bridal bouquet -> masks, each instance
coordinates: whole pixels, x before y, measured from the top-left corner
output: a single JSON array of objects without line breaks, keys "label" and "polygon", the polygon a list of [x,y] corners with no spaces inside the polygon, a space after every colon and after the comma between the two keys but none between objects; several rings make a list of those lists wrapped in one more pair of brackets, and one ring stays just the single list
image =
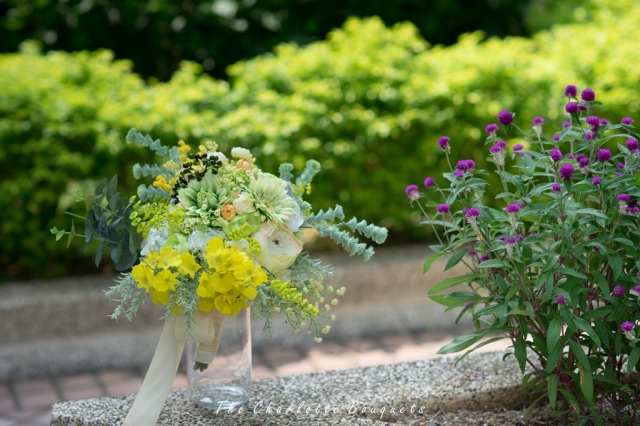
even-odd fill
[{"label": "bridal bouquet", "polygon": [[[305,325],[319,343],[331,327],[319,323],[318,318],[335,319],[327,313],[346,290],[327,283],[333,271],[303,252],[304,229],[315,229],[347,249],[351,255],[361,255],[366,262],[375,251],[352,235],[357,233],[380,244],[386,239],[387,230],[356,219],[345,221],[341,206],[312,214],[311,205],[303,198],[311,192],[311,181],[321,168],[318,162],[310,159],[301,175],[294,181],[292,164],[281,164],[278,176],[260,170],[248,149],[232,148],[229,159],[214,142],[207,142],[195,153],[183,142],[170,148],[131,129],[126,142],[149,148],[163,160],[159,165],[133,166],[134,178],[153,177],[153,185],[140,185],[136,196],[129,198],[120,197],[116,191],[117,176],[99,183],[91,194],[77,193],[77,201],[85,203],[87,213],[82,236],[88,245],[97,239],[96,264],[100,262],[105,249],[109,246],[116,269],[124,272],[107,294],[117,297],[119,303],[112,316],[132,319],[147,298],[166,307],[166,318],[181,316],[185,325],[185,334],[189,336],[197,314],[212,312],[230,316],[238,314],[246,306],[266,321],[264,330],[269,331],[272,317],[279,311],[297,334]],[[67,234],[69,243],[77,234],[74,221],[69,231],[52,229],[58,240]],[[215,343],[206,356],[194,367],[203,369],[216,351]]]}]

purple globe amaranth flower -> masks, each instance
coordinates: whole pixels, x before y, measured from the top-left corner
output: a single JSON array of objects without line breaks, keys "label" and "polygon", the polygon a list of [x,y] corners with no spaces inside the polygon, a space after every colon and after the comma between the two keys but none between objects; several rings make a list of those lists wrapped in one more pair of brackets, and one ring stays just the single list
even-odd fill
[{"label": "purple globe amaranth flower", "polygon": [[583,101],[581,101],[578,105],[578,109],[581,111],[585,111],[587,110],[586,103]]},{"label": "purple globe amaranth flower", "polygon": [[488,133],[493,133],[499,130],[499,126],[497,124],[491,123],[485,127],[485,131]]},{"label": "purple globe amaranth flower", "polygon": [[596,176],[592,178],[592,184],[595,185],[600,185],[602,181],[602,178],[598,176]]},{"label": "purple globe amaranth flower", "polygon": [[517,238],[515,237],[506,237],[502,239],[505,244],[516,244],[517,242]]},{"label": "purple globe amaranth flower", "polygon": [[562,295],[558,295],[556,298],[556,302],[559,304],[564,304],[565,302],[565,297]]},{"label": "purple globe amaranth flower", "polygon": [[578,104],[575,102],[568,102],[565,107],[565,111],[570,114],[573,114],[578,112],[579,108]]},{"label": "purple globe amaranth flower", "polygon": [[614,287],[613,291],[613,295],[617,297],[621,297],[625,295],[626,292],[624,287],[622,285],[618,285]]},{"label": "purple globe amaranth flower", "polygon": [[603,118],[600,121],[600,125],[609,125],[609,121],[607,119]]},{"label": "purple globe amaranth flower", "polygon": [[459,170],[464,171],[470,171],[474,169],[476,164],[474,163],[476,162],[470,159],[466,159],[468,160],[459,160],[456,166]]},{"label": "purple globe amaranth flower", "polygon": [[555,162],[559,162],[562,158],[563,156],[560,150],[556,148],[554,148],[550,150],[550,155],[551,159]]},{"label": "purple globe amaranth flower", "polygon": [[427,188],[429,188],[433,186],[435,182],[435,179],[432,177],[426,177],[424,181],[424,186]]},{"label": "purple globe amaranth flower", "polygon": [[504,140],[500,140],[495,143],[495,146],[497,146],[501,148],[506,148],[508,144]]},{"label": "purple globe amaranth flower", "polygon": [[447,136],[441,136],[438,140],[438,144],[441,149],[447,151],[448,153],[450,149],[449,144],[450,138]]},{"label": "purple globe amaranth flower", "polygon": [[499,152],[503,150],[503,148],[497,145],[494,145],[489,148],[490,153],[495,153]]},{"label": "purple globe amaranth flower", "polygon": [[617,167],[620,169],[624,169],[625,168],[625,164],[623,163],[617,163]]},{"label": "purple globe amaranth flower", "polygon": [[477,252],[475,251],[469,251],[468,253],[467,251],[467,256],[472,257],[473,257],[477,256]]},{"label": "purple globe amaranth flower", "polygon": [[630,125],[634,123],[634,119],[633,119],[630,117],[626,117],[621,120],[621,124],[628,125]]},{"label": "purple globe amaranth flower", "polygon": [[600,246],[594,246],[594,251],[599,252],[600,252],[601,248]]},{"label": "purple globe amaranth flower", "polygon": [[464,306],[465,309],[473,306],[475,302],[469,301],[465,303]]},{"label": "purple globe amaranth flower", "polygon": [[600,119],[596,116],[591,116],[586,119],[586,123],[590,125],[590,126],[593,131],[597,131],[599,129],[600,125]]},{"label": "purple globe amaranth flower", "polygon": [[532,232],[528,235],[532,237],[539,235],[538,234],[537,232],[536,232]]},{"label": "purple globe amaranth flower", "polygon": [[486,261],[490,259],[490,255],[488,254],[482,254],[480,257],[480,262],[482,262]]},{"label": "purple globe amaranth flower", "polygon": [[640,207],[637,206],[633,207],[630,206],[628,210],[628,213],[631,214],[636,214],[640,213]]},{"label": "purple globe amaranth flower", "polygon": [[628,194],[622,193],[618,195],[617,198],[618,201],[622,201],[626,202],[629,201],[630,197]]},{"label": "purple globe amaranth flower", "polygon": [[505,209],[506,212],[509,213],[517,213],[520,211],[520,207],[518,204],[514,203],[513,204],[509,204]]},{"label": "purple globe amaranth flower", "polygon": [[596,132],[592,131],[586,131],[584,137],[585,140],[593,140],[597,138]]},{"label": "purple globe amaranth flower", "polygon": [[554,134],[553,136],[553,140],[556,141],[558,141],[560,139],[560,135],[558,134]]},{"label": "purple globe amaranth flower", "polygon": [[631,138],[626,140],[626,147],[628,148],[631,153],[636,153],[638,152],[640,147],[638,141],[635,139]]},{"label": "purple globe amaranth flower", "polygon": [[420,198],[420,193],[417,185],[412,184],[406,187],[405,192],[408,197],[411,201],[414,201]]},{"label": "purple globe amaranth flower", "polygon": [[477,217],[481,215],[481,211],[479,209],[475,208],[471,208],[466,211],[466,215],[468,218],[471,217]]},{"label": "purple globe amaranth flower", "polygon": [[597,157],[599,161],[604,162],[609,161],[611,158],[611,152],[607,149],[600,149],[597,154]]},{"label": "purple globe amaranth flower", "polygon": [[553,183],[551,189],[552,187],[552,191],[556,192],[560,192],[562,189],[562,185],[559,183]]},{"label": "purple globe amaranth flower", "polygon": [[515,145],[514,145],[512,149],[513,149],[514,152],[517,152],[523,150],[524,148],[522,144],[517,144]]},{"label": "purple globe amaranth flower", "polygon": [[624,321],[621,325],[621,329],[625,332],[629,332],[633,330],[635,326],[632,322],[628,321]]},{"label": "purple globe amaranth flower", "polygon": [[622,173],[618,172],[619,173],[615,173],[616,178],[617,177],[621,177],[622,175]]},{"label": "purple globe amaranth flower", "polygon": [[577,157],[573,154],[567,154],[566,157],[568,159],[576,159]]},{"label": "purple globe amaranth flower", "polygon": [[545,120],[544,119],[543,117],[535,117],[534,119],[533,117],[532,123],[535,125],[543,124]]},{"label": "purple globe amaranth flower", "polygon": [[437,206],[437,212],[441,214],[445,214],[450,212],[450,206],[447,204],[441,204]]},{"label": "purple globe amaranth flower", "polygon": [[581,156],[578,156],[576,159],[578,163],[581,168],[587,167],[589,164],[589,158],[581,154]]},{"label": "purple globe amaranth flower", "polygon": [[569,127],[571,126],[571,122],[569,121],[565,121],[562,123],[562,127],[565,128]]},{"label": "purple globe amaranth flower", "polygon": [[575,98],[577,95],[577,87],[574,85],[567,85],[565,89],[565,96],[572,98]]},{"label": "purple globe amaranth flower", "polygon": [[498,115],[498,120],[502,125],[507,126],[513,123],[513,114],[507,110],[502,110]]},{"label": "purple globe amaranth flower", "polygon": [[583,90],[581,94],[581,99],[586,102],[591,102],[595,100],[595,93],[592,89],[588,88],[587,88]]},{"label": "purple globe amaranth flower", "polygon": [[459,179],[463,177],[464,176],[464,172],[461,170],[455,170],[453,173],[454,176]]},{"label": "purple globe amaranth flower", "polygon": [[518,233],[516,236],[517,239],[519,240],[523,240],[525,238],[523,234]]},{"label": "purple globe amaranth flower", "polygon": [[630,293],[636,296],[640,296],[640,285],[636,286],[631,290],[630,289]]},{"label": "purple globe amaranth flower", "polygon": [[566,180],[570,180],[572,177],[575,171],[575,169],[573,165],[567,163],[562,165],[559,172],[561,177]]}]

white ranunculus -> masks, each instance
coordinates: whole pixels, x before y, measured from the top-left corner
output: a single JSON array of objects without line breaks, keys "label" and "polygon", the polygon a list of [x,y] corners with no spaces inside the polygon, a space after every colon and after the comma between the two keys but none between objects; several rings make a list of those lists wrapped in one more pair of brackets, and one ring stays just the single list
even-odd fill
[{"label": "white ranunculus", "polygon": [[249,161],[250,161],[252,157],[250,152],[248,149],[240,147],[236,147],[231,150],[231,156],[235,158],[242,159]]},{"label": "white ranunculus", "polygon": [[143,241],[141,245],[141,256],[145,256],[149,254],[147,253],[160,251],[169,237],[168,227],[163,227],[159,229],[151,228],[147,236]]},{"label": "white ranunculus", "polygon": [[276,228],[264,222],[252,236],[260,244],[261,252],[256,259],[260,264],[276,275],[290,267],[295,261],[302,249],[302,244],[287,228]]},{"label": "white ranunculus", "polygon": [[302,224],[304,223],[304,218],[301,211],[299,204],[294,200],[294,212],[290,220],[285,224],[291,232],[297,232]]},{"label": "white ranunculus", "polygon": [[252,200],[246,193],[242,193],[232,203],[236,210],[239,214],[250,213],[256,211]]}]

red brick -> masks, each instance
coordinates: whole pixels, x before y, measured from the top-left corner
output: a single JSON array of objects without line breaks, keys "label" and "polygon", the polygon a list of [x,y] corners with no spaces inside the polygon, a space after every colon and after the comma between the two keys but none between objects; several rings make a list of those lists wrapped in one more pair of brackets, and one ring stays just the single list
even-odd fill
[{"label": "red brick", "polygon": [[40,409],[48,407],[57,402],[61,402],[58,396],[54,391],[50,392],[43,392],[33,393],[25,396],[21,396],[20,399],[21,406],[26,409],[36,408],[40,408]]},{"label": "red brick", "polygon": [[28,381],[21,381],[15,383],[15,388],[18,393],[21,397],[23,394],[34,393],[34,392],[39,393],[43,392],[52,391],[53,387],[51,382],[47,380],[32,380]]}]

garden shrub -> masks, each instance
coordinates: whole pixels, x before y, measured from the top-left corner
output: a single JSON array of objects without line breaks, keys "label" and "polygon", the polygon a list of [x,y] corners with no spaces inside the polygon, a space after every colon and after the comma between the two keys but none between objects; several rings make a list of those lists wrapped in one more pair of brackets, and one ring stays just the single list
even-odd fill
[{"label": "garden shrub", "polygon": [[[485,39],[482,33],[466,34],[454,47],[430,46],[411,23],[398,24],[388,29],[378,18],[348,20],[343,29],[332,31],[326,40],[301,47],[294,44],[282,44],[272,53],[230,67],[231,86],[201,74],[197,65],[186,62],[169,82],[147,85],[131,71],[131,63],[113,60],[108,52],[40,55],[36,52],[0,55],[0,166],[2,173],[0,269],[6,277],[21,274],[53,275],[62,273],[72,259],[47,233],[50,226],[64,227],[63,212],[73,201],[72,190],[88,181],[95,182],[118,172],[125,174],[134,162],[150,161],[141,152],[124,146],[124,136],[131,127],[169,143],[180,138],[195,146],[204,138],[214,138],[223,149],[242,144],[260,156],[263,169],[274,172],[277,163],[288,161],[301,168],[307,158],[316,158],[325,166],[314,186],[313,203],[319,208],[328,208],[336,200],[355,215],[391,228],[390,241],[424,238],[427,229],[413,227],[420,217],[406,214],[405,183],[440,175],[448,166],[435,141],[444,133],[451,137],[452,155],[474,158],[480,167],[485,167],[484,128],[502,108],[517,112],[519,122],[543,115],[550,126],[559,127],[563,88],[569,82],[581,87],[592,86],[607,105],[608,120],[614,122],[640,109],[640,71],[632,66],[640,57],[635,41],[640,35],[640,10],[629,0],[622,0],[607,10],[608,0],[594,0],[593,22],[557,26],[532,38]],[[123,194],[135,192],[135,181],[120,182]],[[498,181],[489,179],[488,198],[496,194]]]}]

